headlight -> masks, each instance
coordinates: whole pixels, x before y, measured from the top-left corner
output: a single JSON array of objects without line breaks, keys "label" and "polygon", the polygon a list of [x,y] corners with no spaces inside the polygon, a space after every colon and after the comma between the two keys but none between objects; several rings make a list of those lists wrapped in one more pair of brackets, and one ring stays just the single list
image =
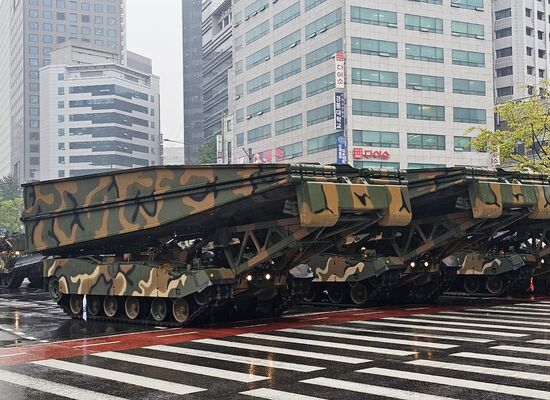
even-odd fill
[{"label": "headlight", "polygon": [[424,264],[425,267],[428,267],[429,266],[429,262],[427,261],[425,261]]},{"label": "headlight", "polygon": [[253,278],[252,275],[247,275],[246,279],[248,282],[252,281]]},{"label": "headlight", "polygon": [[410,266],[414,268],[416,265],[416,264],[413,260],[410,264]]},{"label": "headlight", "polygon": [[268,273],[265,274],[265,279],[268,280],[272,279],[271,278],[271,275]]}]

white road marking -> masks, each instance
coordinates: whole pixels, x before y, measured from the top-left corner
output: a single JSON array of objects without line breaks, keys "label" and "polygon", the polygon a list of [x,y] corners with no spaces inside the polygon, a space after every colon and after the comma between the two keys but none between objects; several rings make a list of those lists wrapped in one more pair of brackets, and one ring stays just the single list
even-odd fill
[{"label": "white road marking", "polygon": [[[437,315],[467,316],[474,317],[491,317],[498,318],[502,321],[503,318],[508,318],[508,316],[502,314],[488,309],[482,312],[469,310],[471,311],[466,312],[450,311],[442,313],[438,313]],[[517,315],[513,315],[509,316],[515,320],[525,320],[533,322],[540,321],[537,317],[529,316],[523,316],[521,314]],[[506,323],[507,319],[504,320]]]},{"label": "white road marking", "polygon": [[408,391],[404,390],[372,385],[329,378],[319,377],[300,381],[304,383],[336,389],[341,389],[361,393],[403,400],[455,400],[452,398],[444,397],[417,392]]},{"label": "white road marking", "polygon": [[443,327],[414,324],[399,323],[374,321],[351,321],[355,324],[360,324],[378,326],[383,326],[405,328],[425,330],[434,331],[442,331],[456,333],[468,333],[480,335],[500,336],[505,337],[513,337],[517,338],[526,336],[527,335],[505,332],[491,331],[489,332],[485,330],[463,329],[457,328]]},{"label": "white road marking", "polygon": [[384,368],[373,367],[355,371],[357,372],[386,377],[391,377],[399,379],[409,380],[435,384],[451,386],[497,393],[507,395],[522,396],[531,398],[548,400],[550,397],[550,393],[545,391],[492,383],[483,381],[478,381],[447,377],[443,376],[411,372],[399,370],[395,370]]},{"label": "white road marking", "polygon": [[170,361],[157,358],[147,357],[130,354],[114,352],[95,353],[93,357],[100,357],[115,360],[162,368],[202,375],[248,383],[269,379],[267,377],[259,376],[247,373],[236,372],[227,370],[191,364]]},{"label": "white road marking", "polygon": [[478,323],[457,322],[447,321],[436,321],[428,319],[416,318],[387,317],[382,320],[384,320],[404,322],[409,321],[419,323],[431,323],[439,325],[455,326],[481,328],[488,328],[504,330],[510,330],[531,332],[535,332],[550,333],[550,329],[537,328],[527,327],[520,327],[505,325],[488,324]]},{"label": "white road marking", "polygon": [[426,360],[413,360],[406,363],[416,365],[427,367],[438,368],[456,371],[467,372],[512,378],[530,380],[544,382],[550,382],[550,375],[546,374],[532,373],[522,371],[501,369],[502,368],[491,368],[465,364],[458,364]]},{"label": "white road marking", "polygon": [[534,339],[536,340],[532,340],[528,341],[528,343],[541,344],[546,345],[550,345],[550,340],[544,339]]},{"label": "white road marking", "polygon": [[121,341],[112,341],[110,342],[102,342],[98,343],[86,344],[74,346],[71,347],[75,348],[84,348],[100,346],[106,345],[113,344],[121,343]]},{"label": "white road marking", "polygon": [[287,328],[278,331],[283,332],[295,333],[314,336],[330,337],[355,340],[364,341],[411,346],[423,347],[439,349],[448,349],[456,347],[456,345],[452,345],[426,342],[409,340],[399,339],[394,339],[386,337],[379,337],[362,335],[344,334],[335,332],[314,330],[310,330]]},{"label": "white road marking", "polygon": [[539,312],[519,311],[505,310],[493,308],[489,308],[485,309],[481,308],[471,308],[466,310],[469,311],[488,313],[492,313],[509,315],[513,315],[515,319],[515,315],[525,316],[528,315],[535,317],[550,317]]},{"label": "white road marking", "polygon": [[382,313],[382,311],[368,311],[370,312],[365,312],[355,313],[352,315],[356,316],[369,315]]},{"label": "white road marking", "polygon": [[243,329],[255,327],[267,326],[267,324],[263,323],[262,324],[258,324],[242,326],[238,326],[235,328],[239,329]]},{"label": "white road marking", "polygon": [[289,349],[277,347],[252,344],[239,342],[213,339],[200,339],[193,342],[217,346],[223,346],[231,348],[265,352],[294,356],[298,357],[315,359],[352,364],[359,364],[372,361],[368,359],[343,356],[305,351]]},{"label": "white road marking", "polygon": [[243,395],[251,396],[263,399],[270,400],[326,400],[321,398],[298,394],[277,390],[266,388],[259,388],[239,393]]},{"label": "white road marking", "polygon": [[0,380],[8,383],[51,394],[77,400],[87,400],[91,399],[104,400],[124,400],[123,398],[93,391],[79,388],[51,381],[24,375],[4,370],[0,370]]},{"label": "white road marking", "polygon": [[84,375],[92,376],[92,377],[114,381],[118,383],[122,382],[133,385],[180,395],[194,393],[207,390],[202,388],[176,383],[169,381],[152,378],[106,369],[75,363],[58,360],[44,360],[32,362],[34,364]]},{"label": "white road marking", "polygon": [[523,325],[548,326],[550,326],[550,323],[531,321],[527,321],[511,319],[508,318],[504,319],[500,318],[500,319],[495,318],[479,317],[452,316],[435,314],[434,315],[426,314],[419,314],[418,317],[434,319],[435,320],[448,319],[464,321],[479,321],[496,322]]},{"label": "white road marking", "polygon": [[232,362],[253,365],[264,366],[270,368],[274,368],[302,372],[311,372],[325,369],[324,367],[320,367],[308,365],[271,360],[267,358],[258,358],[242,356],[224,353],[215,352],[172,346],[157,345],[153,346],[145,347],[147,349],[184,355]]},{"label": "white road marking", "polygon": [[494,346],[490,349],[497,350],[512,351],[520,353],[530,353],[543,355],[550,355],[550,349],[536,348],[527,347],[519,346],[500,345],[498,346]]},{"label": "white road marking", "polygon": [[2,355],[0,355],[0,358],[6,358],[16,356],[28,354],[25,352],[17,352],[19,353],[14,353]]},{"label": "white road marking", "polygon": [[156,337],[160,338],[167,337],[180,336],[185,335],[189,335],[198,333],[197,331],[193,331],[191,332],[187,332],[177,333],[169,334],[157,335]]},{"label": "white road marking", "polygon": [[550,367],[550,361],[535,359],[519,357],[504,356],[498,355],[480,353],[468,352],[462,352],[460,353],[454,353],[450,355],[453,356],[465,358],[469,358],[479,360],[484,360],[502,362],[510,364],[511,363],[523,364],[528,365]]},{"label": "white road marking", "polygon": [[387,335],[395,335],[400,336],[429,338],[447,340],[458,341],[462,341],[476,343],[489,343],[494,340],[489,339],[471,338],[460,336],[441,335],[437,335],[426,333],[394,331],[382,330],[359,328],[344,326],[322,325],[318,325],[318,327],[335,329],[338,330],[345,330],[361,332],[368,333],[375,333]]},{"label": "white road marking", "polygon": [[284,342],[285,343],[292,343],[313,346],[325,347],[335,349],[340,349],[381,354],[401,356],[408,356],[418,354],[414,351],[410,351],[396,350],[387,348],[355,345],[350,344],[327,341],[314,340],[294,338],[294,337],[247,333],[239,335],[241,337],[245,337],[250,338]]}]

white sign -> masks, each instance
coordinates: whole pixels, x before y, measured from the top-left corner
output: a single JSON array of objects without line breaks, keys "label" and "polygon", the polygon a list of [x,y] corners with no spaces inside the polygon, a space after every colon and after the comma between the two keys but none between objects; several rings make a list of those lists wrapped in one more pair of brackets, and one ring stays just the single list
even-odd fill
[{"label": "white sign", "polygon": [[335,87],[340,89],[344,89],[345,79],[345,61],[344,52],[340,51],[335,53]]},{"label": "white sign", "polygon": [[499,166],[500,164],[500,150],[498,147],[497,150],[492,152],[491,153],[491,163],[493,167]]},{"label": "white sign", "polygon": [[216,135],[216,148],[217,160],[217,164],[222,164],[223,162],[223,142],[222,135]]}]

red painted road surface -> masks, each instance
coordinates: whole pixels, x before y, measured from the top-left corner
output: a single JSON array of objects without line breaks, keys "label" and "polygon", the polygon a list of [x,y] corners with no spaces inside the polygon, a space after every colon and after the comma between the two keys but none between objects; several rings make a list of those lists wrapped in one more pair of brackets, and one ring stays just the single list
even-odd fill
[{"label": "red painted road surface", "polygon": [[[453,306],[449,307],[429,306],[411,306],[406,308],[394,309],[373,309],[365,308],[284,316],[275,321],[265,321],[249,322],[218,327],[157,329],[149,331],[105,336],[94,338],[72,340],[0,349],[0,366],[11,365],[49,359],[57,359],[94,354],[98,352],[126,350],[154,345],[167,345],[208,338],[219,338],[247,333],[258,333],[281,329],[306,327],[318,324],[330,324],[337,325],[359,320],[373,320],[389,317],[400,317],[423,313],[433,313],[468,308],[472,306]],[[520,299],[506,298],[512,301],[530,301],[525,298]]]}]

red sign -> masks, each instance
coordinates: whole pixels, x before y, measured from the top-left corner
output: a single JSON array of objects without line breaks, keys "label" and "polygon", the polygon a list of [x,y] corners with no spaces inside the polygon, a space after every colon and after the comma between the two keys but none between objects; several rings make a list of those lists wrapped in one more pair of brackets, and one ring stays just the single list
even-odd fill
[{"label": "red sign", "polygon": [[373,158],[376,159],[386,160],[390,158],[390,154],[388,151],[382,150],[376,150],[359,148],[355,147],[354,149],[353,147],[353,158],[356,159],[360,159],[364,158],[369,159]]},{"label": "red sign", "polygon": [[335,53],[335,87],[338,88],[344,88],[345,80],[345,59],[344,52],[340,51]]}]

